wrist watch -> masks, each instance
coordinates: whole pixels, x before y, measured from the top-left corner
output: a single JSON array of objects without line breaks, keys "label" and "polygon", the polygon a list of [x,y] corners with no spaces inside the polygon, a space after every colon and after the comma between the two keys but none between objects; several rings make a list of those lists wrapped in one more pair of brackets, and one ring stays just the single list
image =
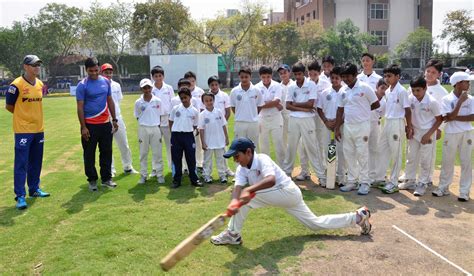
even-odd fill
[{"label": "wrist watch", "polygon": [[113,120],[112,118],[112,122],[118,122],[118,119],[114,118]]}]

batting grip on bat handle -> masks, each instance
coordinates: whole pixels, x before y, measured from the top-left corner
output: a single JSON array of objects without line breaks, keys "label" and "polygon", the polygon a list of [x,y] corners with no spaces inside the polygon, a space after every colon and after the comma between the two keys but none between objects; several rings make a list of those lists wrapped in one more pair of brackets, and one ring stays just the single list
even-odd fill
[{"label": "batting grip on bat handle", "polygon": [[[246,205],[242,202],[240,200],[236,207],[238,209],[244,205]],[[233,214],[229,211],[227,209],[226,214],[226,216],[231,217],[234,215],[235,214]],[[255,197],[256,195],[255,191],[254,193],[253,191],[251,194],[250,192],[250,197],[251,199]]]}]

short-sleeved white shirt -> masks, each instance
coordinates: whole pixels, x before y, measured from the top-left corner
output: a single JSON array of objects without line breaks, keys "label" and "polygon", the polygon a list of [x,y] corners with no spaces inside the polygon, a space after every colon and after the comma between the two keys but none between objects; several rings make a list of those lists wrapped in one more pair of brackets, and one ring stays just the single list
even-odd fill
[{"label": "short-sleeved white shirt", "polygon": [[283,107],[283,108],[282,112],[286,113],[290,112],[286,109],[286,100],[288,91],[288,87],[295,82],[294,80],[290,79],[288,83],[286,85],[281,82],[280,84],[282,88],[282,94],[281,99]]},{"label": "short-sleeved white shirt", "polygon": [[371,111],[371,121],[374,122],[378,122],[383,116],[384,118],[386,107],[386,100],[384,96],[383,98],[379,99],[380,107],[376,109]]},{"label": "short-sleeved white shirt", "polygon": [[161,100],[163,115],[169,115],[172,109],[171,100],[174,96],[174,92],[173,88],[169,85],[163,82],[161,89],[158,89],[154,84],[152,91],[153,94]]},{"label": "short-sleeved white shirt", "polygon": [[337,91],[333,88],[331,87],[324,90],[320,96],[318,100],[318,105],[317,107],[321,109],[328,120],[332,120],[336,119],[337,109],[338,109],[337,102],[338,94],[346,88],[343,86]]},{"label": "short-sleeved white shirt", "polygon": [[338,107],[344,107],[344,122],[349,123],[359,123],[369,121],[371,117],[371,105],[377,101],[378,99],[375,93],[369,85],[359,80],[357,80],[352,89],[347,86],[345,87],[344,91],[339,92],[338,99]]},{"label": "short-sleeved white shirt", "polygon": [[204,130],[204,138],[205,142],[209,149],[220,149],[225,148],[225,136],[223,126],[227,125],[227,121],[222,113],[218,108],[215,108],[211,111],[206,109],[201,112],[199,117],[198,128]]},{"label": "short-sleeved white shirt", "polygon": [[440,107],[435,98],[431,96],[427,92],[420,102],[414,95],[410,95],[409,98],[410,106],[412,114],[412,123],[414,127],[419,129],[426,130],[430,129],[436,121],[435,116],[441,116]]},{"label": "short-sleeved white shirt", "polygon": [[121,114],[120,103],[123,98],[122,90],[120,84],[111,79],[110,78],[111,84],[111,95],[114,102],[115,109],[115,113],[117,118],[121,118]]},{"label": "short-sleeved white shirt", "polygon": [[[255,152],[250,170],[246,167],[238,166],[236,171],[235,182],[235,186],[240,186],[253,185],[257,183],[266,177],[271,175],[275,176],[275,187],[287,187],[293,183],[290,177],[287,176],[283,171],[268,155],[264,154],[256,154]],[[268,189],[275,188],[272,187]]]},{"label": "short-sleeved white shirt", "polygon": [[357,76],[357,79],[367,84],[375,91],[376,91],[376,86],[378,82],[382,77],[383,76],[378,75],[374,70],[371,75],[367,75],[362,72]]},{"label": "short-sleeved white shirt", "polygon": [[[306,77],[305,80],[301,87],[298,86],[296,81],[289,86],[286,101],[287,102],[304,103],[310,101],[308,100],[313,100],[317,103],[317,87],[315,83]],[[290,111],[290,116],[297,118],[307,118],[314,117],[316,113],[312,112],[294,111]]]},{"label": "short-sleeved white shirt", "polygon": [[[277,82],[273,80],[271,80],[271,82],[268,88],[264,85],[262,81],[261,81],[254,86],[260,91],[260,92],[262,96],[264,104],[265,103],[270,101],[279,100],[282,105],[283,104],[282,97],[282,89],[281,85]],[[277,115],[281,112],[275,107],[271,108],[264,108],[260,111],[259,116],[262,117],[268,117]]]},{"label": "short-sleeved white shirt", "polygon": [[143,95],[138,99],[136,100],[135,105],[134,111],[134,115],[138,120],[139,125],[146,126],[160,126],[160,118],[162,114],[161,104],[161,100],[157,97],[153,95],[149,102],[144,99]]},{"label": "short-sleeved white shirt", "polygon": [[398,82],[393,89],[388,88],[385,94],[386,100],[386,112],[385,117],[388,119],[401,119],[405,117],[405,108],[409,108],[410,106],[408,99],[408,93],[404,87]]},{"label": "short-sleeved white shirt", "polygon": [[215,93],[214,106],[214,107],[220,110],[225,119],[226,108],[230,108],[230,98],[228,94],[220,90],[219,91],[216,95]]},{"label": "short-sleeved white shirt", "polygon": [[[472,122],[450,121],[446,123],[445,132],[448,133],[460,133],[473,130]],[[452,92],[443,98],[441,108],[441,115],[445,116],[453,111],[458,101],[458,97]],[[474,114],[474,97],[468,94],[468,99],[463,102],[458,113],[458,116],[465,116],[469,115]]]},{"label": "short-sleeved white shirt", "polygon": [[325,81],[329,83],[331,83],[330,76],[326,76],[324,72],[321,72],[320,77],[319,75],[319,79]]},{"label": "short-sleeved white shirt", "polygon": [[[181,99],[180,101],[179,95],[177,95],[171,99],[171,105],[173,109],[176,106],[181,104]],[[197,109],[199,112],[200,108],[200,102],[198,102],[195,98],[191,98],[191,105]]]},{"label": "short-sleeved white shirt", "polygon": [[235,121],[248,122],[258,122],[258,108],[264,105],[263,99],[261,94],[259,90],[255,86],[251,84],[247,91],[243,90],[240,83],[239,85],[233,88],[230,95],[230,106],[235,108]]},{"label": "short-sleeved white shirt", "polygon": [[201,97],[203,93],[204,95],[204,90],[201,88],[197,86],[196,85],[193,91],[191,91],[192,98],[194,98],[198,103],[198,107],[196,107],[198,110],[199,111],[203,109],[204,109],[203,102],[202,104],[202,99]]},{"label": "short-sleeved white shirt", "polygon": [[320,97],[324,90],[325,90],[331,87],[331,83],[327,81],[324,79],[319,78],[317,83],[315,83],[316,85],[317,96],[317,100],[315,102],[314,107],[317,107],[318,103],[318,102],[320,99]]},{"label": "short-sleeved white shirt", "polygon": [[171,131],[174,132],[194,132],[194,127],[198,125],[199,113],[197,109],[191,105],[187,108],[182,104],[175,106],[172,110],[170,114],[169,120],[174,122]]}]

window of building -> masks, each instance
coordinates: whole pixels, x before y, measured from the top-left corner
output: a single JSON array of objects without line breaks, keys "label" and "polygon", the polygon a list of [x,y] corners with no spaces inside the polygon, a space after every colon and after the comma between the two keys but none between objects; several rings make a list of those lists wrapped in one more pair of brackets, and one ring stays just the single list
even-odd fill
[{"label": "window of building", "polygon": [[308,12],[306,16],[309,21],[310,18],[310,12],[309,14]]},{"label": "window of building", "polygon": [[299,26],[299,18],[296,18],[296,25]]},{"label": "window of building", "polygon": [[373,19],[388,19],[388,12],[389,12],[388,8],[388,4],[378,3],[372,3],[370,6],[370,18]]},{"label": "window of building", "polygon": [[371,31],[370,34],[377,37],[377,39],[373,45],[378,46],[386,46],[388,45],[387,40],[388,42],[387,35],[387,31]]},{"label": "window of building", "polygon": [[313,10],[313,19],[316,19],[316,12],[317,11]]}]

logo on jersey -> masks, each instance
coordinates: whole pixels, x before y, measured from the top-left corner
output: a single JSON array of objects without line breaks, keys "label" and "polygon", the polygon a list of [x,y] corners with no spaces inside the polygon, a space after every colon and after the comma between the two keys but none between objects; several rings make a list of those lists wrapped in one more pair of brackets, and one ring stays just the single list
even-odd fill
[{"label": "logo on jersey", "polygon": [[16,87],[12,86],[10,86],[8,90],[8,93],[15,94],[16,92]]},{"label": "logo on jersey", "polygon": [[242,96],[241,95],[237,95],[237,100],[240,101],[242,100]]},{"label": "logo on jersey", "polygon": [[210,119],[209,118],[205,118],[204,121],[205,125],[206,124],[210,123]]},{"label": "logo on jersey", "polygon": [[21,140],[20,138],[19,145],[21,146],[25,146],[26,145],[28,141],[27,138],[22,138]]},{"label": "logo on jersey", "polygon": [[178,110],[175,115],[177,116],[175,117],[180,117],[181,115],[181,114]]},{"label": "logo on jersey", "polygon": [[393,136],[394,141],[397,141],[398,140],[398,136],[399,135],[395,134]]},{"label": "logo on jersey", "polygon": [[327,101],[331,101],[332,97],[332,96],[328,94],[326,97]]},{"label": "logo on jersey", "polygon": [[342,99],[345,99],[346,98],[346,94],[344,93],[342,94],[341,95]]},{"label": "logo on jersey", "polygon": [[42,100],[42,98],[22,98],[22,102],[41,102]]},{"label": "logo on jersey", "polygon": [[468,139],[467,142],[468,145],[472,145],[472,140],[470,139]]}]

